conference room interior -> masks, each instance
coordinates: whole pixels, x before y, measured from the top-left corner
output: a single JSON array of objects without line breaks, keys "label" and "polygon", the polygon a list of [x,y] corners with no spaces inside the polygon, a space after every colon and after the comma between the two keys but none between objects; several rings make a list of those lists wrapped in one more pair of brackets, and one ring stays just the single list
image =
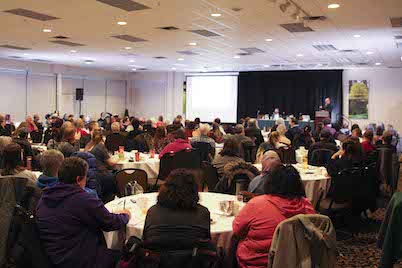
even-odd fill
[{"label": "conference room interior", "polygon": [[402,199],[400,179],[402,115],[402,0],[106,0],[32,1],[1,1],[0,85],[0,267],[102,267],[274,267],[402,267],[402,233],[400,226]]}]

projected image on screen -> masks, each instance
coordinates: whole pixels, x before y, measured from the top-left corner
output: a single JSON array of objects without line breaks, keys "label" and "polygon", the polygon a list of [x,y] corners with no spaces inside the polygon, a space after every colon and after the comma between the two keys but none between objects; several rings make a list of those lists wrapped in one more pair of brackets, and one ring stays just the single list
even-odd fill
[{"label": "projected image on screen", "polygon": [[235,123],[237,120],[237,105],[238,83],[238,76],[191,76],[186,79],[187,82],[186,119],[193,120],[198,117],[204,122],[212,122],[215,118],[219,117],[223,123]]}]

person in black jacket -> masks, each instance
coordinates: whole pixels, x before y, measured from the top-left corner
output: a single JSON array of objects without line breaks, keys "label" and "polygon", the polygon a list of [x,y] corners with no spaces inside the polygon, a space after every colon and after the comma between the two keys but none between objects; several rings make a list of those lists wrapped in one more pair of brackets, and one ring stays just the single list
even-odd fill
[{"label": "person in black jacket", "polygon": [[290,129],[287,131],[286,136],[292,143],[292,145],[297,146],[298,140],[300,137],[302,133],[302,130],[298,124],[298,122],[297,118],[292,117],[289,123],[290,125]]},{"label": "person in black jacket", "polygon": [[11,135],[10,131],[6,128],[6,122],[5,118],[1,115],[0,116],[0,136],[11,136]]},{"label": "person in black jacket", "polygon": [[119,147],[125,145],[125,138],[124,136],[120,134],[120,125],[118,122],[114,122],[111,126],[112,134],[109,134],[106,138],[105,145],[108,151],[114,153],[115,151],[119,151]]},{"label": "person in black jacket", "polygon": [[248,137],[253,138],[251,139],[255,138],[255,144],[257,148],[261,145],[260,144],[264,142],[264,139],[262,135],[261,131],[257,126],[257,120],[253,118],[248,121],[248,128],[245,129],[245,135]]},{"label": "person in black jacket", "polygon": [[330,141],[332,140],[330,140],[332,136],[329,130],[325,129],[321,131],[320,136],[320,141],[313,143],[310,147],[308,153],[308,158],[310,161],[314,151],[318,149],[325,149],[332,150],[334,153],[338,151],[337,146]]},{"label": "person in black jacket", "polygon": [[157,251],[170,250],[175,250],[192,248],[191,244],[201,239],[210,239],[210,213],[207,208],[199,204],[198,185],[192,172],[184,169],[177,169],[172,172],[166,181],[161,187],[159,192],[157,204],[151,207],[148,211],[145,223],[143,235],[143,240],[153,241],[152,248],[159,250]]}]

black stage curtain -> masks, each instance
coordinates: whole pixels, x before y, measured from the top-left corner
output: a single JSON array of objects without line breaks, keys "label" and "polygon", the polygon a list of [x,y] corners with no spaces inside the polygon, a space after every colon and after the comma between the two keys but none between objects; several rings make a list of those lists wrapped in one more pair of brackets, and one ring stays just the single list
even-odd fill
[{"label": "black stage curtain", "polygon": [[272,114],[275,108],[279,108],[281,113],[299,115],[299,113],[308,114],[313,118],[320,105],[324,105],[325,98],[329,97],[334,107],[332,114],[332,122],[336,121],[338,116],[342,113],[343,94],[342,93],[342,70],[321,70],[317,71],[280,71],[258,72],[241,72],[238,78],[239,82],[238,97],[238,119],[248,116],[252,117],[256,117],[259,110],[261,114]]}]

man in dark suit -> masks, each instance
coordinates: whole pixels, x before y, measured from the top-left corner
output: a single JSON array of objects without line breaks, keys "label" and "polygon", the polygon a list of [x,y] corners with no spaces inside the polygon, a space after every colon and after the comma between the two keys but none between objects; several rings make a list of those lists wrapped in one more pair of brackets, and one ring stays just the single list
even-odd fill
[{"label": "man in dark suit", "polygon": [[331,105],[331,100],[330,98],[326,98],[325,101],[324,110],[329,112],[329,113],[330,118],[332,113],[333,107],[332,103]]},{"label": "man in dark suit", "polygon": [[300,137],[302,133],[302,130],[298,124],[298,122],[297,118],[294,117],[290,119],[289,125],[290,123],[290,129],[286,132],[285,136],[292,142],[292,145],[297,147],[298,140]]},{"label": "man in dark suit", "polygon": [[245,129],[245,134],[246,136],[251,138],[251,139],[255,138],[255,144],[257,148],[261,145],[260,144],[264,142],[264,139],[262,135],[261,131],[257,126],[257,120],[253,118],[248,121],[248,128]]}]

